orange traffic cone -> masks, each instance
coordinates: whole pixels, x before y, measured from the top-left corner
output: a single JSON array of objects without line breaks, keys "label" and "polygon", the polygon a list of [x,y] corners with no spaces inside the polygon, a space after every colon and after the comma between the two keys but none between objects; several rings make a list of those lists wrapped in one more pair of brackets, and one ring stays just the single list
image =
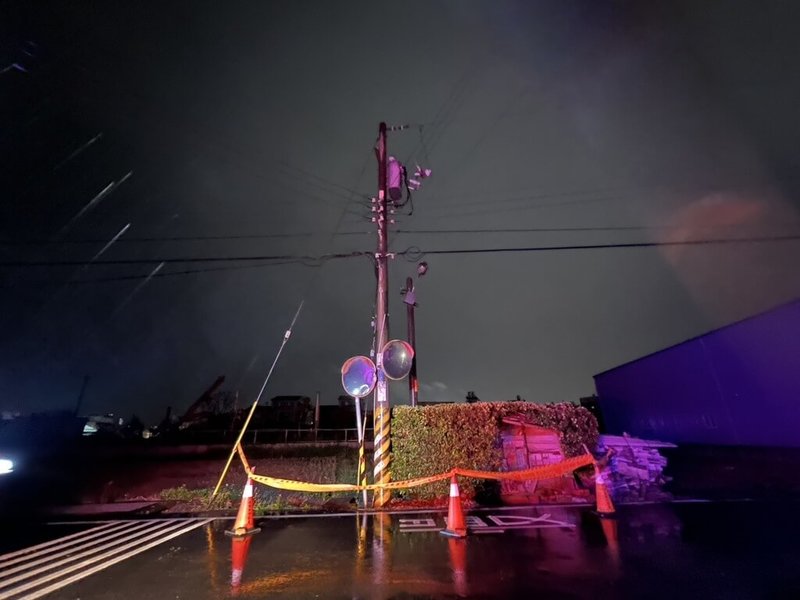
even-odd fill
[{"label": "orange traffic cone", "polygon": [[446,529],[440,531],[441,534],[453,537],[464,538],[467,534],[467,529],[462,509],[458,484],[457,479],[454,473],[451,479],[447,525]]},{"label": "orange traffic cone", "polygon": [[254,506],[253,483],[248,473],[246,485],[245,485],[242,498],[236,519],[232,530],[224,531],[227,535],[239,537],[253,534],[259,532],[260,528],[255,527],[254,520]]},{"label": "orange traffic cone", "polygon": [[252,541],[253,537],[235,537],[230,541],[232,542],[231,553],[232,560],[231,583],[231,590],[233,596],[238,595],[242,580],[243,572],[249,551],[249,547]]},{"label": "orange traffic cone", "polygon": [[595,463],[595,478],[596,512],[601,517],[610,517],[614,515],[615,509],[607,485],[606,481],[602,473]]},{"label": "orange traffic cone", "polygon": [[617,525],[618,527],[617,519],[609,519],[601,518],[600,520],[602,529],[607,543],[607,550],[613,565],[618,567],[620,563],[620,550]]},{"label": "orange traffic cone", "polygon": [[466,540],[451,538],[448,542],[454,589],[458,597],[468,597],[466,544]]}]

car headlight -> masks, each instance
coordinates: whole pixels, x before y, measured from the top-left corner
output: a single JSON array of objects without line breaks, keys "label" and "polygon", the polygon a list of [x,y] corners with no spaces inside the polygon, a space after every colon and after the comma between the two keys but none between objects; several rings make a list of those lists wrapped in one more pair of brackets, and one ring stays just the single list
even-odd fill
[{"label": "car headlight", "polygon": [[3,458],[0,458],[0,475],[8,474],[13,472],[14,468],[14,464],[12,460]]}]

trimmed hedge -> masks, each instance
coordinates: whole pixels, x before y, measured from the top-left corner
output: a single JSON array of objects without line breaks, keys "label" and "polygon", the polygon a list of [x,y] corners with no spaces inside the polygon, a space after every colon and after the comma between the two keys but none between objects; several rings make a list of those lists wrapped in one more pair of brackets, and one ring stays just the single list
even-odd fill
[{"label": "trimmed hedge", "polygon": [[[500,430],[503,417],[515,414],[523,415],[533,423],[558,432],[563,453],[568,457],[583,454],[583,443],[591,449],[595,447],[598,435],[596,419],[589,411],[573,403],[535,404],[523,402],[481,402],[420,407],[400,406],[394,408],[392,416],[392,479],[396,481],[446,472],[455,467],[499,471],[502,461]],[[448,481],[398,492],[398,497],[428,499],[447,495]],[[464,478],[459,482],[462,494],[470,498],[481,492],[483,485],[475,480]]]}]

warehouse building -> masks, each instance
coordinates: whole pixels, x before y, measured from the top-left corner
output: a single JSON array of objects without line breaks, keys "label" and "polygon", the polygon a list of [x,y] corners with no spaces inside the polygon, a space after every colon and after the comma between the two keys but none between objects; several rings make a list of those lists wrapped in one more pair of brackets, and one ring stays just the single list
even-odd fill
[{"label": "warehouse building", "polygon": [[800,299],[603,372],[594,376],[598,407],[609,434],[620,434],[625,432],[638,437],[688,444],[800,447]]}]

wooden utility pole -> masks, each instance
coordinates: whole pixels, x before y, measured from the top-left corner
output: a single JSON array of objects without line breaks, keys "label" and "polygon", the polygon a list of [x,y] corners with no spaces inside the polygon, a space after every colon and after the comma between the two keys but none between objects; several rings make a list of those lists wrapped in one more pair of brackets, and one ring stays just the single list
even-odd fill
[{"label": "wooden utility pole", "polygon": [[[385,121],[379,124],[379,133],[375,150],[378,163],[378,196],[375,202],[375,220],[377,227],[377,247],[375,258],[377,273],[375,356],[377,375],[377,382],[374,394],[374,456],[373,481],[377,484],[391,482],[390,426],[391,412],[387,379],[383,370],[381,352],[388,339],[389,326],[388,319],[388,226],[389,216],[387,206],[387,127]],[[389,502],[391,495],[390,490],[379,490],[374,495],[373,502],[374,508],[381,508]]]}]

